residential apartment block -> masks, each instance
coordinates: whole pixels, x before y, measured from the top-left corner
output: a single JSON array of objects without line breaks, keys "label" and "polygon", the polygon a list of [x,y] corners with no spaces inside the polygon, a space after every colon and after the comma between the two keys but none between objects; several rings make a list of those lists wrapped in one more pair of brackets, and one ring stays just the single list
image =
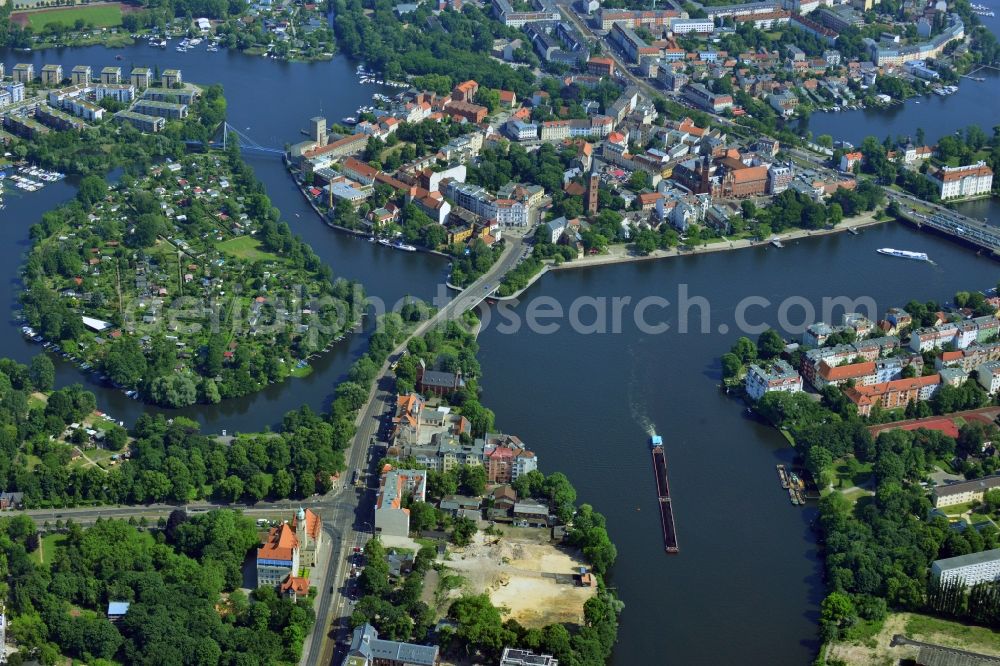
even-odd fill
[{"label": "residential apartment block", "polygon": [[745,388],[749,397],[754,400],[760,400],[766,393],[775,391],[794,392],[802,391],[803,385],[803,378],[785,361],[780,359],[766,365],[754,364],[750,366],[745,379]]},{"label": "residential apartment block", "polygon": [[436,666],[439,662],[439,648],[435,646],[426,646],[381,639],[376,629],[368,623],[354,628],[350,648],[342,662],[342,666]]},{"label": "residential apartment block", "polygon": [[910,402],[929,400],[941,386],[941,378],[938,374],[920,377],[906,378],[876,384],[861,386],[856,386],[846,389],[845,394],[857,406],[859,415],[869,416],[873,408],[877,406],[887,410],[906,407]]},{"label": "residential apartment block", "polygon": [[943,583],[958,581],[964,586],[971,586],[983,582],[991,582],[1000,580],[1000,548],[986,551],[937,560],[932,563],[931,570],[932,577]]},{"label": "residential apartment block", "polygon": [[492,484],[504,484],[512,482],[524,474],[537,469],[538,459],[534,452],[527,449],[522,441],[517,436],[493,433],[487,433],[485,438],[476,440],[482,447],[483,463],[486,469],[488,482]]},{"label": "residential apartment block", "polygon": [[558,666],[558,660],[549,655],[539,655],[529,650],[510,648],[505,648],[501,657],[500,666]]},{"label": "residential apartment block", "polygon": [[946,199],[981,195],[990,193],[992,188],[993,173],[983,160],[974,164],[956,167],[942,167],[926,175],[930,180],[938,186],[940,199]]},{"label": "residential apartment block", "polygon": [[922,352],[951,345],[960,350],[965,349],[976,343],[985,343],[994,340],[1000,332],[1000,320],[993,316],[983,316],[957,322],[948,322],[937,326],[918,329],[911,334],[909,345],[915,352]]},{"label": "residential apartment block", "polygon": [[996,488],[1000,488],[1000,475],[993,475],[978,479],[936,486],[932,492],[934,507],[939,508],[974,502],[981,502],[986,491]]},{"label": "residential apartment block", "polygon": [[382,475],[374,513],[374,526],[376,534],[383,534],[388,536],[407,537],[409,533],[409,509],[403,508],[402,503],[405,495],[412,494],[414,501],[425,501],[427,472],[423,470],[399,470],[387,465]]}]

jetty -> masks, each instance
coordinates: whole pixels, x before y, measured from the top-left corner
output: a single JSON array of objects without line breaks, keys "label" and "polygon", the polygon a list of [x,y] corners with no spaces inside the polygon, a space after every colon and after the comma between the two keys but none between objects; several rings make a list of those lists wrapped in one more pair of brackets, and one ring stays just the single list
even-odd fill
[{"label": "jetty", "polygon": [[658,496],[665,550],[668,554],[675,554],[679,552],[676,534],[676,528],[672,508],[672,501],[670,495],[665,456],[662,443],[662,437],[654,434],[651,438],[652,456]]}]

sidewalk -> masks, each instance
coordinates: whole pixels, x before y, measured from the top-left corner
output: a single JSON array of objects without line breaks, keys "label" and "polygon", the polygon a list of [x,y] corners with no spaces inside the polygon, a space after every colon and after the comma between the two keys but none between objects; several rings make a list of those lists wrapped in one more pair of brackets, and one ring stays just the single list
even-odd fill
[{"label": "sidewalk", "polygon": [[[620,263],[643,261],[698,254],[743,249],[743,248],[767,245],[770,239],[755,243],[749,240],[743,240],[714,242],[689,250],[674,248],[667,250],[656,250],[648,255],[634,255],[626,244],[618,244],[610,246],[606,254],[587,256],[557,265],[552,265],[550,270],[561,270]],[[843,220],[832,229],[808,230],[798,230],[773,236],[783,242],[804,238],[828,235],[847,231],[848,228],[863,228],[880,224],[891,220],[876,220],[873,213],[866,214]]]}]

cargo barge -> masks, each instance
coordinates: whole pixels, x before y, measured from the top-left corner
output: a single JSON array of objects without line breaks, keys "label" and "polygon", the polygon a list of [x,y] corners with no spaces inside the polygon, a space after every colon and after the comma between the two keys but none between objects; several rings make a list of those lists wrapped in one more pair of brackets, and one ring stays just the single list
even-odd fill
[{"label": "cargo barge", "polygon": [[671,501],[665,456],[662,443],[662,437],[653,434],[650,441],[652,450],[652,458],[657,487],[658,498],[665,549],[666,553],[675,554],[679,552],[677,543],[676,530]]}]

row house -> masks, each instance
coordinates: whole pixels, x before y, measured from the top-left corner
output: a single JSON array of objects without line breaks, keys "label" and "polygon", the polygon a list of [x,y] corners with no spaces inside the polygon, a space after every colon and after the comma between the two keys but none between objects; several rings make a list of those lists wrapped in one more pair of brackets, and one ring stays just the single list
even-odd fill
[{"label": "row house", "polygon": [[868,416],[876,406],[889,410],[906,407],[910,402],[928,400],[934,395],[941,385],[941,379],[938,374],[929,376],[900,379],[882,383],[864,386],[856,386],[846,389],[845,394],[858,408],[858,413],[863,416]]},{"label": "row house", "polygon": [[406,538],[409,534],[409,510],[403,507],[403,501],[406,495],[412,496],[413,500],[423,502],[426,498],[426,490],[427,474],[426,470],[414,470],[396,469],[387,464],[383,469],[374,512],[374,527],[376,534]]},{"label": "row house", "polygon": [[903,369],[912,365],[916,371],[915,375],[919,376],[923,368],[923,358],[918,355],[911,355],[837,365],[830,363],[826,360],[820,361],[812,384],[817,390],[821,390],[827,386],[839,386],[851,382],[856,386],[880,384],[902,378]]},{"label": "row house", "polygon": [[807,350],[803,355],[800,370],[805,380],[815,386],[817,371],[821,362],[825,361],[828,366],[834,367],[846,362],[851,362],[859,358],[865,361],[873,361],[891,354],[900,348],[899,338],[890,336],[861,341],[850,344],[844,344]]},{"label": "row house", "polygon": [[976,368],[977,376],[977,380],[987,393],[995,396],[1000,389],[1000,361],[991,361],[981,365]]},{"label": "row house", "polygon": [[956,368],[968,373],[974,370],[983,364],[1000,360],[1000,343],[995,342],[984,344],[975,344],[961,350],[943,351],[935,360],[935,367],[939,370],[946,368]]},{"label": "row house", "polygon": [[921,328],[913,332],[910,338],[910,346],[914,351],[921,352],[939,348],[949,344],[959,349],[964,349],[975,343],[985,343],[993,340],[1000,332],[1000,320],[993,316],[983,316],[955,323],[951,321],[937,326]]},{"label": "row house", "polygon": [[435,409],[426,408],[423,398],[417,392],[399,396],[397,398],[396,412],[392,420],[392,429],[390,439],[392,446],[401,449],[411,446],[426,446],[437,436],[441,436],[459,438],[462,434],[471,435],[471,424],[465,417],[451,412],[448,407],[439,407]]}]

